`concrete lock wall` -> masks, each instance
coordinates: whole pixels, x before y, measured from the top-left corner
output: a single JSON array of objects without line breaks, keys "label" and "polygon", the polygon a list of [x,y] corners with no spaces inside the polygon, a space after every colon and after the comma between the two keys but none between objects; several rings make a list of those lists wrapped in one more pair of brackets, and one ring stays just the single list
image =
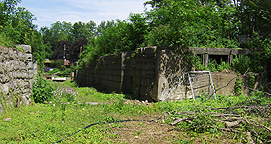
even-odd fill
[{"label": "concrete lock wall", "polygon": [[[81,86],[93,86],[101,90],[109,92],[115,91],[116,92],[122,92],[128,94],[134,94],[136,99],[152,101],[170,101],[183,100],[187,98],[193,98],[192,95],[191,87],[188,80],[187,73],[191,67],[184,64],[183,57],[184,56],[178,55],[172,50],[165,48],[153,47],[140,48],[133,52],[123,52],[99,58],[99,59],[96,63],[87,65],[85,64],[81,72],[77,71],[75,74],[75,81]],[[219,90],[217,94],[229,95],[234,89],[236,74],[212,73],[212,78],[216,88],[227,86]],[[227,55],[230,59],[233,54],[237,54],[246,53],[246,51],[238,50],[205,49],[194,48],[190,48],[191,54],[195,53],[196,50],[200,54],[214,54]],[[231,83],[228,82],[233,79]]]},{"label": "concrete lock wall", "polygon": [[93,86],[101,90],[109,92],[115,91],[116,92],[120,92],[134,94],[137,99],[153,101],[153,97],[157,96],[157,90],[153,89],[156,87],[157,88],[157,60],[155,51],[157,47],[151,47],[147,48],[141,48],[136,51],[132,52],[124,52],[103,57],[100,57],[96,63],[92,64],[84,65],[83,70],[75,72],[75,81],[81,86]]},{"label": "concrete lock wall", "polygon": [[32,60],[31,47],[27,45],[20,45],[17,47],[21,47],[25,52],[20,51],[16,49],[10,48],[0,47],[0,75],[1,79],[0,84],[0,112],[2,112],[4,108],[4,107],[9,105],[11,106],[28,105],[31,101],[30,96],[31,98],[32,90],[33,77],[36,70],[36,64],[33,64]]}]

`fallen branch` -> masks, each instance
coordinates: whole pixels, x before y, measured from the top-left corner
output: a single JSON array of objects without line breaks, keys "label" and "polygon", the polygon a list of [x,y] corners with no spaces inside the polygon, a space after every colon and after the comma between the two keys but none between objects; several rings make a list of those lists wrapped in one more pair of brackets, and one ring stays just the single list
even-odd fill
[{"label": "fallen branch", "polygon": [[187,121],[189,122],[187,123],[192,122],[188,120],[196,119],[199,117],[194,117],[190,118],[192,117],[188,117],[186,118],[181,119],[183,118],[175,118],[178,120],[176,120],[169,125],[175,125],[183,121]]}]

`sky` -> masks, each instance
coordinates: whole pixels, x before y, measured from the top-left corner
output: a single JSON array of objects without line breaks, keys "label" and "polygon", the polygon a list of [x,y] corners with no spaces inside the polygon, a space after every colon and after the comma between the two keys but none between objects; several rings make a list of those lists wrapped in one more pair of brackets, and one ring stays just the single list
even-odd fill
[{"label": "sky", "polygon": [[101,21],[114,20],[118,19],[120,20],[124,20],[128,18],[130,13],[143,13],[145,9],[143,3],[148,0],[22,0],[18,6],[27,8],[32,14],[34,14],[37,19],[36,21],[33,21],[33,23],[38,25],[39,28],[45,26],[49,27],[57,21],[64,21],[73,23],[81,21],[86,23],[90,21],[90,20],[94,21],[98,26]]}]

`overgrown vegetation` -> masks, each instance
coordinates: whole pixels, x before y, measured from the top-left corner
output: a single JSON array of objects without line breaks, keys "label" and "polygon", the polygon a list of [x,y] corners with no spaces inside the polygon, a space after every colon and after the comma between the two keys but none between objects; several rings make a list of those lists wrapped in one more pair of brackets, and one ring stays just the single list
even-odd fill
[{"label": "overgrown vegetation", "polygon": [[[244,57],[247,62],[240,72],[242,74],[246,71],[248,65],[251,72],[261,73],[270,70],[270,33],[271,31],[269,27],[270,19],[269,15],[270,7],[270,1],[264,0],[243,0],[225,1],[217,0],[211,1],[203,0],[184,0],[180,1],[170,0],[156,0],[146,1],[143,5],[149,5],[153,9],[146,9],[145,13],[137,14],[130,14],[127,20],[103,21],[98,27],[91,19],[88,23],[80,22],[73,23],[62,21],[53,23],[51,27],[43,27],[38,31],[37,26],[32,23],[35,19],[34,15],[25,8],[17,7],[20,0],[2,0],[1,5],[0,38],[1,36],[0,45],[7,46],[13,46],[17,44],[31,44],[34,60],[39,60],[40,64],[46,57],[52,60],[56,60],[65,58],[74,62],[79,60],[79,66],[82,66],[84,62],[93,62],[100,56],[115,53],[122,51],[132,51],[139,47],[143,47],[152,45],[159,46],[166,46],[178,48],[198,47],[229,48],[247,48],[251,50],[251,54]],[[222,66],[216,66],[216,70],[220,70],[224,67],[228,67],[226,63]],[[234,69],[240,68],[236,62]],[[211,67],[208,68],[212,70],[215,66]]]},{"label": "overgrown vegetation", "polygon": [[37,76],[35,79],[33,86],[33,98],[34,102],[38,103],[42,103],[47,102],[52,99],[53,92],[53,88],[49,83],[49,82],[45,80],[42,76]]},{"label": "overgrown vegetation", "polygon": [[[0,0],[0,46],[14,47],[18,44],[26,44],[31,45],[34,59],[39,61],[39,66],[42,66],[45,57],[56,60],[64,57],[74,61],[79,60],[79,65],[95,61],[100,56],[123,51],[131,51],[137,48],[153,45],[168,46],[172,48],[204,47],[225,48],[247,48],[251,50],[250,54],[236,57],[233,61],[232,67],[222,61],[218,65],[217,61],[210,60],[208,67],[203,66],[199,58],[188,59],[195,63],[196,69],[216,71],[221,71],[225,69],[231,69],[236,71],[241,75],[245,74],[248,78],[249,84],[250,96],[245,96],[241,93],[245,82],[238,76],[235,89],[235,96],[219,96],[217,101],[211,100],[209,96],[204,95],[196,101],[188,100],[177,102],[160,102],[148,105],[130,104],[125,103],[125,95],[113,93],[109,94],[101,93],[92,88],[80,88],[70,84],[64,86],[46,81],[41,77],[37,77],[33,86],[33,99],[35,103],[31,106],[8,110],[1,114],[1,119],[12,118],[11,121],[1,121],[0,131],[0,138],[2,143],[37,143],[41,142],[50,143],[57,141],[91,123],[117,120],[131,118],[138,118],[143,115],[149,115],[161,118],[159,122],[176,125],[175,130],[186,131],[189,137],[176,136],[168,142],[202,142],[212,139],[218,140],[227,133],[231,134],[226,139],[231,142],[247,143],[253,141],[257,143],[270,143],[271,136],[270,119],[271,112],[270,85],[263,85],[259,89],[255,89],[256,78],[255,73],[261,75],[265,73],[270,80],[270,64],[271,60],[270,21],[270,0],[236,0],[232,1],[208,0],[154,0],[145,2],[146,5],[151,5],[152,9],[148,10],[141,14],[131,14],[127,20],[122,20],[102,22],[98,27],[91,19],[88,23],[78,22],[72,24],[68,22],[55,22],[50,28],[42,27],[38,32],[37,27],[31,22],[35,19],[34,15],[25,8],[17,7],[20,0]],[[126,126],[118,123],[111,127],[107,124],[97,126],[84,130],[72,137],[66,139],[66,143],[111,143],[119,136],[112,131],[114,127],[120,129]],[[55,66],[62,70],[60,62],[56,61]],[[137,131],[132,135],[140,136],[143,131]],[[100,102],[96,105],[86,104],[86,102]],[[199,134],[206,139],[199,139]]]},{"label": "overgrown vegetation", "polygon": [[[145,120],[156,120],[151,122],[144,121],[107,124],[96,125],[88,128],[64,140],[64,142],[71,143],[89,142],[90,143],[103,143],[126,142],[130,140],[136,140],[141,143],[146,139],[150,142],[158,143],[162,140],[172,143],[185,142],[191,143],[198,142],[217,142],[221,141],[233,143],[247,143],[252,139],[256,142],[262,142],[267,143],[270,139],[270,104],[271,102],[270,95],[262,93],[255,94],[249,97],[242,95],[238,97],[234,96],[218,96],[218,101],[209,98],[209,96],[203,96],[195,101],[189,100],[174,102],[143,103],[138,101],[126,100],[127,95],[113,93],[107,94],[98,92],[94,88],[82,87],[77,87],[76,83],[67,82],[63,83],[58,83],[50,82],[50,84],[55,90],[52,94],[49,104],[42,104],[35,103],[30,106],[11,109],[1,114],[0,138],[1,142],[8,143],[18,142],[21,143],[40,143],[50,143],[55,142],[81,129],[90,124],[98,122],[108,122],[128,119]],[[155,139],[146,129],[155,129],[166,126],[167,124],[176,125],[168,130],[161,131],[160,135],[163,134],[164,138]],[[131,127],[132,132],[127,131],[128,136],[122,133]],[[10,117],[13,120],[7,121],[3,120]],[[174,137],[172,137],[171,131],[175,131]],[[239,125],[230,126],[231,122]],[[139,125],[136,131],[132,130]],[[165,139],[165,137],[170,137],[169,139]]]}]

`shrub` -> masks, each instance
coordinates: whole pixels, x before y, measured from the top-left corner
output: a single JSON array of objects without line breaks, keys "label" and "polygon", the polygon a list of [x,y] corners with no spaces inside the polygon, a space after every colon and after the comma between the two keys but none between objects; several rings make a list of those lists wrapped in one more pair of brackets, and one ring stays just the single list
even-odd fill
[{"label": "shrub", "polygon": [[47,82],[49,81],[44,80],[43,77],[39,76],[38,75],[35,79],[35,81],[33,87],[33,96],[32,94],[34,101],[34,102],[39,103],[44,103],[46,101],[50,100],[50,98],[52,98],[53,93],[53,89],[51,85]]},{"label": "shrub", "polygon": [[232,64],[233,68],[242,74],[244,74],[248,69],[251,65],[251,60],[248,56],[244,55],[238,55],[235,59],[234,57]]},{"label": "shrub", "polygon": [[51,67],[61,69],[63,69],[64,61],[62,60],[58,60],[56,61],[51,61]]}]

